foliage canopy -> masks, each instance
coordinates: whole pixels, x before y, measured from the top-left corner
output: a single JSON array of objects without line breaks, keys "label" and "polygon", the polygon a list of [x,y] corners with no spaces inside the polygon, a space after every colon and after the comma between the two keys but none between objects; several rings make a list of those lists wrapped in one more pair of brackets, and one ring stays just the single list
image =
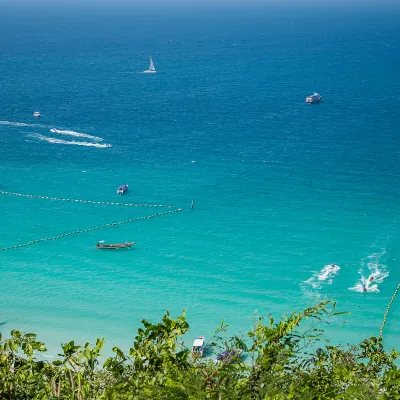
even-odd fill
[{"label": "foliage canopy", "polygon": [[82,346],[77,345],[72,341],[61,346],[62,350],[57,360],[51,362],[38,359],[37,355],[47,350],[34,334],[25,334],[14,329],[8,339],[0,339],[0,399],[15,400],[64,400],[103,399],[114,400],[137,399],[227,399],[231,400],[242,399],[256,400],[269,399],[400,399],[400,371],[394,362],[399,354],[395,351],[388,353],[384,350],[382,338],[372,337],[355,346],[334,346],[324,342],[324,333],[321,327],[337,314],[334,301],[327,301],[298,313],[293,313],[275,321],[271,315],[267,318],[254,314],[252,330],[243,335],[227,337],[228,326],[222,323],[208,344],[208,354],[225,350],[240,350],[242,356],[235,355],[216,364],[209,356],[204,359],[192,359],[190,350],[183,345],[182,337],[189,329],[185,314],[173,319],[168,311],[157,325],[144,320],[128,353],[114,346],[112,356],[100,365],[101,350],[105,339],[98,339],[94,347],[87,343]]}]

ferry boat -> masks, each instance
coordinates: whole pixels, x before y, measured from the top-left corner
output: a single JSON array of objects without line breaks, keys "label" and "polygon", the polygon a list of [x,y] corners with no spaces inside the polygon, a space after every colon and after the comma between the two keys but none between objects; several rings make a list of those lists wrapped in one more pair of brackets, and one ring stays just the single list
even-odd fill
[{"label": "ferry boat", "polygon": [[306,99],[306,103],[311,103],[309,104],[315,103],[319,103],[322,99],[322,98],[318,93],[314,92],[313,95],[307,96]]},{"label": "ferry boat", "polygon": [[40,112],[37,111],[33,113],[33,116],[36,117],[40,117]]},{"label": "ferry boat", "polygon": [[128,185],[126,184],[127,185],[122,185],[118,187],[117,192],[117,194],[121,194],[125,193],[128,189]]},{"label": "ferry boat", "polygon": [[103,241],[101,241],[96,244],[96,248],[99,249],[114,249],[129,248],[136,243],[134,242],[129,242],[118,244],[107,244]]},{"label": "ferry boat", "polygon": [[205,338],[204,336],[200,336],[194,340],[192,348],[192,357],[195,358],[202,358],[204,350],[205,344]]}]

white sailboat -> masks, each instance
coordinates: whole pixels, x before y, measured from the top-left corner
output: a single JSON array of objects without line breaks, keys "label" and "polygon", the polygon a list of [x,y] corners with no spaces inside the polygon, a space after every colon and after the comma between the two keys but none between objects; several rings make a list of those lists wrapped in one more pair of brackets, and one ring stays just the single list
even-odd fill
[{"label": "white sailboat", "polygon": [[155,69],[153,61],[151,55],[150,58],[150,64],[149,69],[148,69],[142,72],[145,73],[156,73],[156,69]]}]

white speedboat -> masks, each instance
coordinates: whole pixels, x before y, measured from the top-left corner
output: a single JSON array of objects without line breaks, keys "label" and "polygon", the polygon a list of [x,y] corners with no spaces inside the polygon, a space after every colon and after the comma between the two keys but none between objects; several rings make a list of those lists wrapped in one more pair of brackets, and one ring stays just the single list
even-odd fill
[{"label": "white speedboat", "polygon": [[200,336],[194,340],[192,348],[192,357],[195,358],[202,358],[204,350],[205,344],[205,338],[204,336]]},{"label": "white speedboat", "polygon": [[40,117],[40,112],[37,111],[33,113],[33,116],[36,117]]},{"label": "white speedboat", "polygon": [[128,189],[128,185],[126,184],[124,185],[119,186],[117,190],[117,194],[124,194]]},{"label": "white speedboat", "polygon": [[311,103],[309,104],[315,103],[319,103],[322,99],[322,98],[318,93],[314,92],[313,95],[307,96],[306,99],[306,103]]},{"label": "white speedboat", "polygon": [[150,64],[149,69],[148,69],[142,72],[145,73],[156,73],[156,68],[155,70],[154,64],[152,60],[152,58],[150,55]]}]

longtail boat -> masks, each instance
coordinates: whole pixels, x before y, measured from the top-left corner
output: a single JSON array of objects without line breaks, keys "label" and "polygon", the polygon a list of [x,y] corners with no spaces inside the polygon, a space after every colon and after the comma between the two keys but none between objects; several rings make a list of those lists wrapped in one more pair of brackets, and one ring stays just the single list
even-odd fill
[{"label": "longtail boat", "polygon": [[101,241],[96,244],[96,248],[101,249],[112,249],[129,248],[136,243],[134,242],[129,242],[117,244],[107,244],[103,242],[105,241]]}]

